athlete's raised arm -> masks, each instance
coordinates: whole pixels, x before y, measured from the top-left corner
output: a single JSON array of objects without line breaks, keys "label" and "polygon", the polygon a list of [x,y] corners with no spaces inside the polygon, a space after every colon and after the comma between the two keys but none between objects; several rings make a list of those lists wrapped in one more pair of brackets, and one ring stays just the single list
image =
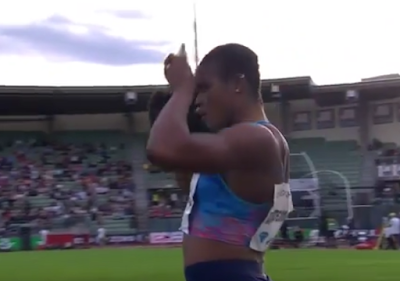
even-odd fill
[{"label": "athlete's raised arm", "polygon": [[[149,119],[152,126],[164,107],[168,102],[172,95],[168,93],[159,92],[155,92],[150,98],[148,107],[149,113]],[[189,129],[191,133],[208,132],[210,132],[206,126],[202,121],[199,115],[195,113],[195,108],[193,104],[192,105],[187,116],[187,121]],[[174,170],[175,177],[178,187],[185,191],[185,192],[189,192],[191,179],[192,177],[192,172],[183,170],[178,171]],[[164,171],[171,171],[170,169]]]},{"label": "athlete's raised arm", "polygon": [[[149,160],[155,164],[167,169],[178,170],[182,169],[197,172],[221,172],[238,169],[252,169],[260,166],[260,162],[267,161],[268,151],[275,147],[274,139],[270,131],[266,128],[252,124],[256,121],[265,119],[265,117],[259,97],[259,77],[257,63],[255,70],[244,73],[238,73],[236,69],[225,63],[224,67],[230,69],[231,73],[219,75],[218,71],[221,67],[219,60],[224,59],[223,55],[217,51],[204,58],[194,77],[185,58],[170,55],[165,62],[165,75],[173,91],[172,97],[162,111],[152,127],[147,146],[147,153]],[[199,107],[199,113],[207,125],[219,133],[190,133],[186,118],[194,98],[194,91],[199,92],[196,101]],[[233,116],[233,111],[237,112],[241,108],[252,108],[251,112],[243,112],[243,116]],[[257,77],[251,77],[253,72],[257,72]],[[253,66],[252,58],[247,58]],[[228,54],[231,59],[235,54]],[[256,81],[254,85],[248,82]],[[239,50],[231,48],[234,52]],[[239,97],[233,98],[232,94]]]},{"label": "athlete's raised arm", "polygon": [[149,160],[157,165],[170,169],[177,170],[181,169],[196,172],[224,172],[228,170],[243,169],[253,169],[260,166],[260,162],[264,161],[268,155],[268,150],[273,144],[269,143],[272,139],[271,134],[267,129],[249,124],[239,124],[215,134],[205,133],[190,134],[188,131],[184,122],[175,122],[167,117],[176,114],[179,109],[172,106],[168,106],[163,114],[165,118],[160,118],[158,126],[153,127],[148,143],[147,152]]}]

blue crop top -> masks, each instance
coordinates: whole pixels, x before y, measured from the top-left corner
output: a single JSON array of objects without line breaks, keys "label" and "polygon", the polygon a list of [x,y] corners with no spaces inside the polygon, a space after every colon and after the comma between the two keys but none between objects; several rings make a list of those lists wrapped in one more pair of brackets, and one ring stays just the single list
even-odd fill
[{"label": "blue crop top", "polygon": [[[183,215],[181,229],[184,233],[195,236],[225,242],[230,244],[249,247],[258,251],[265,251],[293,206],[289,186],[286,182],[275,186],[275,198],[273,204],[254,204],[243,200],[235,195],[227,185],[221,175],[217,174],[194,174],[191,183],[189,198]],[[284,201],[280,198],[280,206],[276,206],[277,193],[281,193],[279,189],[285,189],[290,196],[286,196]],[[266,120],[255,123],[263,125],[270,124]]]}]

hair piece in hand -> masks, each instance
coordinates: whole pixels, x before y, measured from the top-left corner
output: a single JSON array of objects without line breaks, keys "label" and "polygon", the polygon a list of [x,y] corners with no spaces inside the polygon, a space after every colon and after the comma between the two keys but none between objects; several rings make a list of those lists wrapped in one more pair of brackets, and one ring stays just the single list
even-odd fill
[{"label": "hair piece in hand", "polygon": [[[172,95],[171,93],[156,92],[150,97],[149,106],[149,118],[152,126],[155,121],[163,108],[168,102]],[[188,124],[190,132],[194,133],[197,132],[209,132],[209,130],[200,117],[195,111],[196,108],[194,103],[194,101],[190,107],[187,119]]]}]

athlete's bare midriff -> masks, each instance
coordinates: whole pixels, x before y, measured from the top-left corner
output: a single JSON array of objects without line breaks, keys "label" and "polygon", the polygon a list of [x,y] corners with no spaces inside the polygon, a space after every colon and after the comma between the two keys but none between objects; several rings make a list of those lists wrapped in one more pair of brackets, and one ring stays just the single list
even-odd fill
[{"label": "athlete's bare midriff", "polygon": [[183,245],[184,265],[186,266],[194,264],[200,262],[220,260],[224,260],[237,259],[257,261],[261,264],[263,261],[263,253],[256,252],[246,247],[240,246],[232,245],[219,241],[197,237],[188,235],[184,235]]}]

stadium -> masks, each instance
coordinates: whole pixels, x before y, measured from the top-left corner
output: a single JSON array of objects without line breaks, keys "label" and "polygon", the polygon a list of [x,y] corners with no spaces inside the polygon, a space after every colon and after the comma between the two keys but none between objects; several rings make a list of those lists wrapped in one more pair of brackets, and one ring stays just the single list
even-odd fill
[{"label": "stadium", "polygon": [[[180,249],[175,249],[183,240],[178,228],[186,196],[176,186],[173,176],[158,169],[147,162],[144,149],[149,129],[147,106],[149,98],[153,92],[169,92],[166,86],[78,87],[0,86],[0,251],[0,279],[9,281],[48,280],[86,281],[93,280],[183,280]],[[311,234],[319,229],[321,214],[326,214],[337,222],[336,234],[343,231],[340,226],[350,220],[352,237],[362,236],[375,245],[381,240],[382,221],[389,213],[400,214],[399,124],[400,120],[400,77],[385,76],[350,84],[316,86],[310,77],[285,78],[262,81],[262,93],[268,118],[287,138],[291,151],[291,185],[295,209],[288,222],[289,236],[294,235],[290,230],[300,226],[304,231],[304,246],[299,249],[270,250],[266,255],[269,273],[274,280],[337,280],[349,281],[359,277],[365,280],[396,280],[399,255],[394,251],[355,251],[353,246],[342,249],[314,249],[317,244]]]}]

